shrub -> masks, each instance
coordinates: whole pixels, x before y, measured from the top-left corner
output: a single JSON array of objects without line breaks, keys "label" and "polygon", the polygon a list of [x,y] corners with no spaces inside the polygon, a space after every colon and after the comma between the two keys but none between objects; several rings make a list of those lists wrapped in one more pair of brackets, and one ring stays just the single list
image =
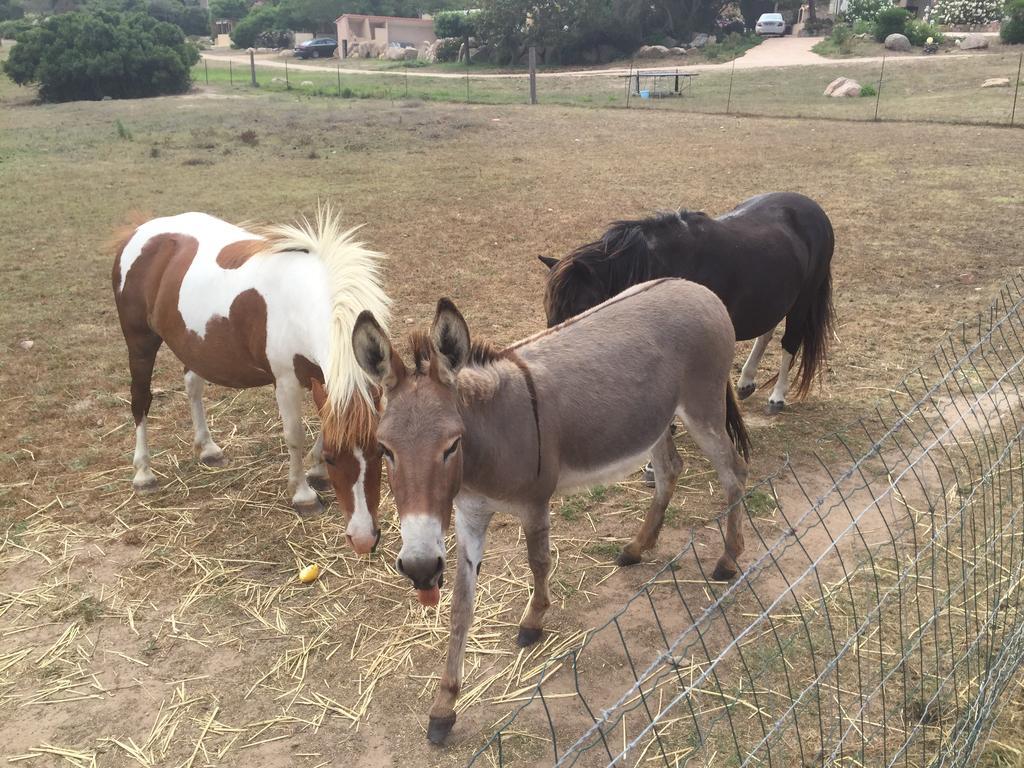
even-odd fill
[{"label": "shrub", "polygon": [[233,47],[244,49],[256,46],[257,35],[280,27],[279,20],[279,10],[273,6],[264,6],[246,15],[233,29],[230,34]]},{"label": "shrub", "polygon": [[874,30],[874,22],[862,19],[859,19],[854,22],[852,30],[854,35],[869,35],[873,36]]},{"label": "shrub", "polygon": [[463,42],[460,38],[444,38],[438,45],[436,49],[436,60],[439,62],[452,62],[456,61]]},{"label": "shrub", "polygon": [[828,17],[819,17],[815,19],[808,19],[804,24],[803,30],[810,35],[830,34],[834,24],[834,20]]},{"label": "shrub", "polygon": [[892,6],[891,0],[849,0],[847,7],[843,15],[845,20],[850,21],[859,21],[874,22],[879,12]]},{"label": "shrub", "polygon": [[884,42],[887,37],[891,34],[904,34],[909,16],[909,12],[905,9],[896,7],[888,7],[878,12],[875,22],[874,37],[879,42]]},{"label": "shrub", "polygon": [[275,48],[289,48],[293,47],[294,41],[294,33],[286,29],[272,29],[260,33],[256,37],[254,43],[256,47]]},{"label": "shrub", "polygon": [[936,0],[929,10],[928,21],[939,24],[970,26],[986,24],[1001,18],[1003,14],[1003,0]]},{"label": "shrub", "polygon": [[1006,16],[1001,26],[1000,35],[1003,42],[1010,44],[1015,44],[1024,43],[1024,0],[1009,0],[1005,8]]},{"label": "shrub", "polygon": [[13,20],[20,19],[25,15],[24,8],[17,2],[13,0],[0,0],[0,20]]},{"label": "shrub", "polygon": [[853,31],[848,25],[840,23],[834,25],[828,39],[836,48],[842,54],[847,55],[853,52]]},{"label": "shrub", "polygon": [[943,41],[943,35],[940,29],[935,25],[924,21],[911,19],[907,24],[904,33],[908,38],[913,46],[922,47],[927,43],[927,39],[931,37],[934,43],[939,44]]},{"label": "shrub", "polygon": [[477,23],[479,16],[479,11],[442,11],[435,14],[434,19],[434,32],[440,38],[458,38],[471,37],[477,35]]},{"label": "shrub", "polygon": [[21,34],[30,30],[34,25],[34,21],[24,18],[11,20],[0,22],[0,39],[15,39]]},{"label": "shrub", "polygon": [[877,96],[877,91],[873,85],[868,84],[861,87],[860,96],[864,97]]},{"label": "shrub", "polygon": [[191,85],[190,69],[199,59],[197,50],[187,42],[180,28],[139,13],[123,14],[104,11],[75,12],[54,16],[19,36],[3,68],[9,77],[18,85],[39,84],[39,97],[45,101],[97,100],[104,98],[137,98],[185,92]]}]

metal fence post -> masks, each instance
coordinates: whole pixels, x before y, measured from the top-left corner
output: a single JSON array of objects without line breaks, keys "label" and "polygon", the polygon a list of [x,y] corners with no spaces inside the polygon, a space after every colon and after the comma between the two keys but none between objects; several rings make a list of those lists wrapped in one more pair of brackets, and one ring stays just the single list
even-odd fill
[{"label": "metal fence post", "polygon": [[730,113],[731,105],[731,95],[733,87],[733,82],[735,73],[736,59],[735,57],[732,62],[732,66],[731,71],[728,91],[727,102],[726,114],[728,115]]},{"label": "metal fence post", "polygon": [[[470,103],[470,86],[469,73],[467,68],[466,77],[466,104]],[[468,50],[467,52],[467,67],[468,65]]]},{"label": "metal fence post", "polygon": [[209,84],[208,63],[208,62],[204,57],[204,63],[205,81],[207,85]]},{"label": "metal fence post", "polygon": [[[340,74],[340,62],[336,67],[337,81],[338,93],[339,99],[342,94]],[[347,45],[347,41],[346,42]]]},{"label": "metal fence post", "polygon": [[255,65],[255,58],[254,60],[255,53],[253,49],[250,49],[250,57],[251,79],[253,87],[258,87],[256,76]]},{"label": "metal fence post", "polygon": [[289,78],[288,63],[285,59],[285,74],[286,88],[290,90],[290,82]]},{"label": "metal fence post", "polygon": [[529,65],[530,102],[533,106],[538,103],[536,85],[536,46],[530,46],[528,59]]},{"label": "metal fence post", "polygon": [[1024,65],[1024,53],[1022,53],[1019,60],[1017,76],[1015,86],[1013,104],[1011,112],[1010,126],[1013,127],[1015,119],[1015,112],[1020,84],[1022,65]]},{"label": "metal fence post", "polygon": [[886,59],[886,55],[883,55],[878,86],[876,94],[876,101],[873,119],[876,123],[879,119],[878,115],[879,109],[879,105],[884,76],[884,71]]},{"label": "metal fence post", "polygon": [[233,87],[233,68],[232,63],[229,59],[229,81],[231,86]]}]

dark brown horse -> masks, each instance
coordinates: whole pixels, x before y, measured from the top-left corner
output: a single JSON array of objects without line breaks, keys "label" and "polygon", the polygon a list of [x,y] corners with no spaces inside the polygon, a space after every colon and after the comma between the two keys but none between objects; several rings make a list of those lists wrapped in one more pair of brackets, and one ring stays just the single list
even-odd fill
[{"label": "dark brown horse", "polygon": [[617,222],[598,240],[581,246],[561,260],[541,256],[541,261],[549,267],[545,303],[549,327],[562,322],[636,284],[661,277],[679,277],[705,285],[718,295],[730,313],[737,340],[757,339],[743,369],[736,389],[741,400],[754,393],[756,369],[777,325],[785,318],[785,331],[782,338],[783,357],[776,383],[768,401],[768,413],[777,413],[785,407],[792,359],[801,351],[795,394],[804,395],[825,366],[833,321],[830,267],[835,238],[829,218],[816,202],[796,193],[769,193],[753,197],[717,219],[700,212],[681,210],[638,220]]}]

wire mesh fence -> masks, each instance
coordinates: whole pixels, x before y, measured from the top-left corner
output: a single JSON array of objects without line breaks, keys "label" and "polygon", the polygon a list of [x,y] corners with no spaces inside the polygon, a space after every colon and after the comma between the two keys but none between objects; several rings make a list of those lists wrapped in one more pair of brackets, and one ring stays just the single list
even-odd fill
[{"label": "wire mesh fence", "polygon": [[[746,69],[728,65],[717,67],[658,66],[655,62],[606,71],[542,72],[537,76],[537,99],[539,104],[800,118],[817,118],[862,121],[910,121],[1019,126],[1024,122],[1024,104],[1018,105],[1022,52],[1001,53],[905,57],[810,66]],[[477,67],[435,72],[393,64],[390,68],[353,70],[343,62],[290,64],[286,60],[237,56],[231,60],[203,59],[192,74],[196,82],[236,88],[254,88],[332,98],[410,99],[475,104],[530,104],[530,82],[525,71],[503,72]],[[861,97],[832,99],[823,95],[826,86],[839,75],[851,78],[865,88]],[[985,81],[999,81],[1000,86],[981,88]]]},{"label": "wire mesh fence", "polygon": [[1021,583],[1024,576],[1024,464],[1021,389],[1024,378],[1024,277],[1007,284],[987,313],[952,330],[927,363],[907,376],[870,415],[818,443],[814,462],[788,465],[750,490],[743,502],[750,518],[745,571],[731,584],[712,582],[709,575],[725,534],[721,527],[691,529],[687,545],[582,644],[549,661],[528,699],[500,727],[472,759],[472,766],[702,766],[963,766],[973,764],[999,706],[1000,694],[1024,659]]}]

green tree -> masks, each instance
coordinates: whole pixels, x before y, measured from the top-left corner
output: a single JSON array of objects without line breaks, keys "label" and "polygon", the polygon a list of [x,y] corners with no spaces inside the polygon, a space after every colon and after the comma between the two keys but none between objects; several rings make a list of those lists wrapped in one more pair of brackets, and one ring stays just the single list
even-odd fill
[{"label": "green tree", "polygon": [[230,34],[233,47],[242,49],[254,47],[257,36],[272,29],[277,29],[282,26],[279,21],[281,15],[276,6],[264,6],[253,10],[238,23],[234,27]]},{"label": "green tree", "polygon": [[198,51],[185,38],[179,27],[139,13],[123,14],[106,11],[78,11],[51,17],[20,36],[3,67],[8,76],[19,85],[38,84],[41,100],[55,102],[112,98],[136,98],[184,92],[191,86],[191,68],[198,60]]},{"label": "green tree", "polygon": [[1007,16],[1002,23],[1000,31],[1000,36],[1004,43],[1011,44],[1017,44],[1024,43],[1024,0],[1008,0],[1005,10]]},{"label": "green tree", "polygon": [[24,15],[24,8],[15,0],[0,0],[0,21],[21,19]]},{"label": "green tree", "polygon": [[245,17],[249,11],[249,6],[247,0],[211,0],[209,7],[211,16],[215,19],[222,19],[239,20]]}]

